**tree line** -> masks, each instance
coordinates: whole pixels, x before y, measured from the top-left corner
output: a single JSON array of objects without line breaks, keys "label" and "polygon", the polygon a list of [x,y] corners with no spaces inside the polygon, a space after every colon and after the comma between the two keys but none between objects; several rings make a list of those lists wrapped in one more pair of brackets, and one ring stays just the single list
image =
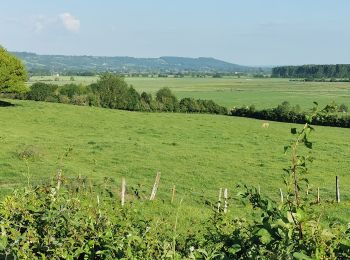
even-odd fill
[{"label": "tree line", "polygon": [[272,77],[283,78],[350,78],[350,64],[338,64],[334,65],[313,65],[291,66],[282,66],[276,67],[272,69]]},{"label": "tree line", "polygon": [[206,100],[190,98],[184,98],[179,101],[169,88],[163,88],[157,91],[154,97],[151,93],[142,92],[141,94],[136,91],[133,86],[126,83],[124,77],[114,74],[107,73],[100,76],[99,80],[95,83],[86,86],[74,84],[68,84],[61,86],[39,82],[33,84],[28,92],[22,93],[8,94],[5,96],[19,99],[41,101],[63,103],[85,106],[92,106],[115,109],[134,111],[161,112],[205,113],[216,114],[228,114],[227,108],[219,105],[211,100]]},{"label": "tree line", "polygon": [[[309,116],[309,113],[301,111],[300,105],[293,106],[288,102],[286,101],[274,108],[258,110],[253,105],[249,106],[241,107],[236,107],[230,111],[230,115],[235,116],[252,118],[266,120],[282,122],[297,123],[303,123],[307,121]],[[350,128],[350,116],[347,112],[349,107],[344,104],[338,105],[334,103],[327,105],[322,109],[316,112],[316,116],[313,118],[311,123],[315,125],[331,126],[336,127]]]}]

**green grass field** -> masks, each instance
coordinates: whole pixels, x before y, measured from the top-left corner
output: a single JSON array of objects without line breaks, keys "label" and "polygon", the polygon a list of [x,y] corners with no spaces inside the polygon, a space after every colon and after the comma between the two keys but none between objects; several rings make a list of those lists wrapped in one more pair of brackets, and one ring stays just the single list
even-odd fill
[{"label": "green grass field", "polygon": [[[44,181],[56,174],[61,167],[65,176],[76,176],[80,174],[100,182],[105,177],[113,178],[118,189],[122,175],[126,177],[128,187],[136,187],[146,194],[150,194],[156,172],[162,172],[158,200],[169,205],[172,185],[176,185],[178,199],[183,198],[187,217],[195,219],[209,211],[204,201],[216,202],[219,187],[227,187],[233,198],[237,193],[236,184],[243,183],[261,187],[261,192],[277,200],[279,196],[279,189],[282,185],[283,167],[289,166],[289,156],[283,154],[283,146],[291,141],[290,130],[291,124],[271,122],[268,129],[262,128],[262,121],[250,119],[224,116],[168,113],[151,113],[131,112],[89,107],[27,101],[10,101],[17,105],[13,107],[0,107],[0,177],[1,194],[9,193],[16,187],[26,185],[28,168],[25,161],[18,156],[26,152],[34,156],[28,162],[32,184]],[[316,131],[313,135],[314,145],[313,155],[316,159],[310,167],[310,176],[312,191],[310,196],[315,196],[315,188],[320,187],[322,200],[334,200],[335,175],[340,175],[342,201],[340,205],[327,206],[325,214],[328,218],[347,222],[350,203],[350,170],[349,166],[350,142],[350,129],[323,127],[316,127]],[[232,214],[245,215],[243,207],[231,203],[230,209]],[[72,150],[67,157],[63,156],[70,147]]]},{"label": "green grass field", "polygon": [[[154,93],[162,87],[169,87],[179,98],[190,97],[205,99],[211,99],[221,105],[231,108],[235,106],[249,105],[253,104],[258,108],[269,108],[274,107],[286,100],[294,105],[298,104],[304,109],[311,108],[313,101],[317,101],[321,105],[325,105],[334,101],[339,104],[343,103],[350,107],[350,83],[312,82],[303,82],[289,81],[289,79],[280,79],[238,78],[156,78],[135,77],[133,78],[126,78],[126,81],[131,84],[139,91],[144,91]],[[70,81],[70,77],[64,77],[60,76],[59,81],[54,81],[54,77],[32,77],[30,83],[41,80],[58,84],[74,83],[89,84],[96,81],[98,77],[74,77],[75,81]]]}]

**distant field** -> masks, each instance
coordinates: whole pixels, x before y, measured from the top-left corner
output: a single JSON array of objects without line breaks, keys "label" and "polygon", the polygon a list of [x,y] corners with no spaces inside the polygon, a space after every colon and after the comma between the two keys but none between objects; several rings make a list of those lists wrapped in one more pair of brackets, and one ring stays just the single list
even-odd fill
[{"label": "distant field", "polygon": [[[0,129],[0,192],[4,194],[26,183],[27,165],[19,156],[28,153],[34,156],[28,163],[32,183],[37,183],[55,175],[58,169],[62,167],[64,176],[76,176],[80,174],[101,182],[104,177],[111,177],[119,188],[121,176],[125,176],[129,187],[128,192],[132,192],[131,186],[136,187],[148,195],[150,191],[157,171],[162,173],[158,199],[167,205],[170,198],[172,185],[176,184],[178,198],[184,198],[185,216],[195,219],[209,212],[206,201],[216,202],[219,187],[228,187],[232,198],[239,192],[235,187],[240,182],[256,186],[260,185],[262,193],[275,199],[279,198],[279,189],[282,185],[283,167],[289,166],[289,156],[283,155],[283,146],[290,141],[290,124],[271,122],[268,129],[261,128],[262,121],[224,116],[165,113],[150,113],[132,112],[59,104],[24,101],[17,101],[15,107],[0,107],[1,124]],[[350,142],[350,129],[317,127],[312,139],[315,141],[313,154],[316,159],[310,168],[311,172],[310,178],[313,191],[310,196],[315,196],[315,188],[319,186],[321,190],[321,200],[333,200],[335,176],[340,175],[342,204],[327,207],[325,214],[330,219],[338,219],[344,222],[348,221],[348,212],[350,204],[350,170],[349,166]],[[243,215],[247,213],[233,201],[231,207],[231,213]],[[68,156],[60,159],[68,148],[72,149]],[[145,89],[152,89],[144,85],[146,80],[141,81]],[[161,213],[163,206],[159,205]],[[190,80],[183,80],[189,84]],[[182,88],[187,89],[184,83]]]},{"label": "distant field", "polygon": [[[314,82],[297,82],[286,79],[267,79],[245,78],[140,78],[126,78],[127,82],[132,85],[139,91],[144,91],[154,93],[159,89],[163,87],[170,87],[179,98],[186,97],[192,97],[206,99],[211,99],[224,106],[230,107],[254,104],[258,108],[268,108],[276,106],[286,100],[293,104],[298,104],[304,109],[312,107],[313,101],[318,101],[321,105],[325,105],[334,101],[339,104],[344,103],[350,107],[350,83]],[[41,80],[58,84],[62,84],[71,83],[70,77],[60,77],[58,81],[54,81],[54,77],[32,77],[30,83]],[[74,83],[89,84],[96,81],[98,77],[74,77]]]}]

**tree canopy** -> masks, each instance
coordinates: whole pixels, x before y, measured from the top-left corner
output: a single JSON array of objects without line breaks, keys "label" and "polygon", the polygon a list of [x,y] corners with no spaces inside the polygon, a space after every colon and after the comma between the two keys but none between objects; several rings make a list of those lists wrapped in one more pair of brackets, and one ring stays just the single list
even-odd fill
[{"label": "tree canopy", "polygon": [[350,78],[350,64],[338,64],[334,65],[313,65],[291,66],[282,66],[273,68],[272,73],[272,77],[293,78]]},{"label": "tree canopy", "polygon": [[19,59],[7,52],[7,50],[0,46],[0,92],[21,92],[26,90],[25,84],[24,84],[28,77],[27,72],[23,64]]}]

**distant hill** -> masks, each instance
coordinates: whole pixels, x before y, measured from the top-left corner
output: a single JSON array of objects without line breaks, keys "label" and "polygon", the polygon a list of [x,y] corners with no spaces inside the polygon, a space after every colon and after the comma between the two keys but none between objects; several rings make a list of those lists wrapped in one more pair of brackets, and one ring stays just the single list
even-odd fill
[{"label": "distant hill", "polygon": [[149,58],[119,57],[85,56],[48,55],[39,55],[34,53],[22,52],[11,52],[26,63],[27,68],[31,74],[47,74],[58,73],[65,74],[88,73],[98,73],[108,71],[124,73],[254,73],[269,72],[269,69],[265,68],[251,67],[234,64],[211,58],[206,58],[202,57],[198,58],[171,57]]}]

